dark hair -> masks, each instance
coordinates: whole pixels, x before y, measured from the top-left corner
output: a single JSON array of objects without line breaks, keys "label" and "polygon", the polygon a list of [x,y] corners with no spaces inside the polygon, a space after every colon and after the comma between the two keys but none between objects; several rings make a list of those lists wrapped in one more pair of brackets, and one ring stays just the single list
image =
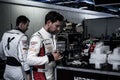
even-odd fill
[{"label": "dark hair", "polygon": [[18,26],[21,22],[25,24],[26,23],[28,22],[26,21],[30,22],[30,21],[26,16],[22,15],[18,17],[17,16],[16,22],[16,26]]},{"label": "dark hair", "polygon": [[49,19],[52,23],[58,21],[56,20],[62,21],[64,18],[62,15],[55,11],[52,11],[48,12],[48,13],[45,17],[45,25]]}]

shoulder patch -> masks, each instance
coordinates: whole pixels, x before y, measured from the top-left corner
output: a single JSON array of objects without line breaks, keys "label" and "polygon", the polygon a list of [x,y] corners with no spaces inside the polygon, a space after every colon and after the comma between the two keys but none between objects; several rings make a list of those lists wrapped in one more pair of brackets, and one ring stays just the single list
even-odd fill
[{"label": "shoulder patch", "polygon": [[33,41],[29,44],[34,45],[39,43],[37,41]]}]

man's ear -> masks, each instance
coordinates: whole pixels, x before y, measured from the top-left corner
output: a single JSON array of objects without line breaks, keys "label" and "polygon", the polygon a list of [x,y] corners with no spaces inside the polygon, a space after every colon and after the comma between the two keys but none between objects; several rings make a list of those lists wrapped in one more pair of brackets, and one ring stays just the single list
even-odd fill
[{"label": "man's ear", "polygon": [[23,23],[19,23],[19,26],[17,27],[21,28],[22,24]]},{"label": "man's ear", "polygon": [[24,25],[23,23],[22,23],[21,24],[20,22],[19,27],[21,30]]},{"label": "man's ear", "polygon": [[47,22],[48,27],[49,26],[50,26],[52,22],[49,20]]}]

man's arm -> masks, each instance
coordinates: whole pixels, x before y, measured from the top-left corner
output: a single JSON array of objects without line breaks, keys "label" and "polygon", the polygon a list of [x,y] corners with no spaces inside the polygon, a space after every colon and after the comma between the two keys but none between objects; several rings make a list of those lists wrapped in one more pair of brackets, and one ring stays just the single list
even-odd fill
[{"label": "man's arm", "polygon": [[6,58],[4,53],[2,44],[2,40],[1,39],[0,46],[0,58],[3,60],[7,59]]},{"label": "man's arm", "polygon": [[45,64],[49,62],[48,57],[47,55],[43,56],[38,56],[38,55],[40,51],[41,46],[42,48],[42,41],[39,36],[35,36],[37,35],[33,36],[32,36],[30,40],[28,52],[27,61],[29,64],[30,65],[41,65]]},{"label": "man's arm", "polygon": [[29,64],[30,65],[42,65],[50,62],[53,61],[59,60],[61,57],[59,53],[58,52],[54,52],[47,55],[42,56],[38,56],[39,52],[40,54],[40,50],[43,46],[42,39],[41,40],[39,36],[32,36],[31,40],[30,40],[28,52],[27,61]]},{"label": "man's arm", "polygon": [[26,75],[27,79],[27,80],[31,80],[30,67],[27,63],[26,61],[27,59],[28,45],[27,37],[25,36],[24,36],[20,39],[20,43],[18,49],[19,47],[19,58],[22,64],[22,68],[23,68],[27,76]]}]

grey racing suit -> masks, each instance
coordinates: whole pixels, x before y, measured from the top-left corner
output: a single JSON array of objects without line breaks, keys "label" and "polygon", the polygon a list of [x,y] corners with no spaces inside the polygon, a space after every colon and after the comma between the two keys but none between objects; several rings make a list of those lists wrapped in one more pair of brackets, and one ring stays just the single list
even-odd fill
[{"label": "grey racing suit", "polygon": [[6,57],[7,59],[7,61],[4,74],[4,79],[7,80],[26,80],[26,76],[25,71],[28,71],[30,68],[26,62],[27,54],[28,45],[27,42],[27,36],[19,30],[12,29],[14,30],[10,30],[4,33],[1,41],[0,46],[2,49],[0,50],[4,52],[5,59]]}]

